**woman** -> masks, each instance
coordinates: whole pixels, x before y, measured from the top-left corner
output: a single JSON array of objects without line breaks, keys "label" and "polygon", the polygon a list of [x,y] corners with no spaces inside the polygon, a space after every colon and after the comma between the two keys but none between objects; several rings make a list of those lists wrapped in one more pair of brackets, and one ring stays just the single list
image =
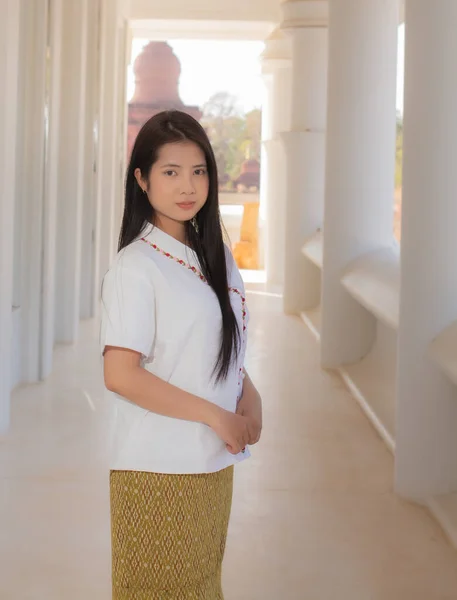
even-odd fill
[{"label": "woman", "polygon": [[247,446],[259,442],[262,418],[260,396],[244,370],[248,316],[242,280],[229,249],[224,245],[218,203],[218,182],[215,158],[204,129],[191,117],[179,111],[167,111],[154,116],[144,125],[135,142],[127,174],[125,204],[118,255],[103,281],[102,347],[105,385],[115,395],[118,410],[114,461],[110,475],[113,569],[113,599],[178,599],[222,600],[221,571],[231,506],[234,465],[250,456]]}]

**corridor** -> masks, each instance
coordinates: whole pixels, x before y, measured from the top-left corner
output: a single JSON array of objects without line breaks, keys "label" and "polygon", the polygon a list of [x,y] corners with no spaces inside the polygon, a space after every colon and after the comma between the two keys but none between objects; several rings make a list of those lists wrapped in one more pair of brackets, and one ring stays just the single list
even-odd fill
[{"label": "corridor", "polygon": [[[226,600],[455,600],[457,596],[457,554],[427,511],[394,496],[392,480],[393,458],[337,376],[319,369],[318,345],[300,319],[283,315],[280,297],[250,291],[247,298],[252,313],[247,368],[262,393],[264,404],[264,433],[260,444],[253,448],[253,458],[237,469],[235,496],[224,573]],[[82,322],[80,340],[75,346],[58,346],[53,373],[46,382],[18,388],[13,394],[11,431],[0,443],[0,599],[7,600],[107,600],[111,597],[107,449],[113,412],[104,395],[97,341],[98,325],[93,321]]]}]

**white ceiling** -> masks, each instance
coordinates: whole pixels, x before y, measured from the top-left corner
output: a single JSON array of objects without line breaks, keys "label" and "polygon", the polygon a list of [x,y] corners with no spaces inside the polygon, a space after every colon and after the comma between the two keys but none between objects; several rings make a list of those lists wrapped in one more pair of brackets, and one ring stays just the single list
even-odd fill
[{"label": "white ceiling", "polygon": [[216,21],[204,20],[196,21],[156,19],[130,20],[131,30],[134,38],[145,39],[153,39],[159,41],[165,41],[175,39],[241,40],[246,41],[265,40],[275,27],[276,23],[251,21]]},{"label": "white ceiling", "polygon": [[[284,0],[128,0],[128,9],[131,26],[134,37],[156,39],[196,38],[203,39],[233,39],[254,40],[265,39],[269,34],[281,21],[281,10],[280,5]],[[399,0],[400,14],[400,22],[404,21],[404,0]]]},{"label": "white ceiling", "polygon": [[215,21],[246,21],[279,23],[280,17],[280,0],[130,0],[130,19],[135,21],[140,20],[189,20],[204,21],[208,20]]}]

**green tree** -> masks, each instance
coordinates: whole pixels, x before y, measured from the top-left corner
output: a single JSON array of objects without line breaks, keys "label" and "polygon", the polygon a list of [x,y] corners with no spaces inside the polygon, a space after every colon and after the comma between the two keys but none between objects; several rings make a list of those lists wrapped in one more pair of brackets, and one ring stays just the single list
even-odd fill
[{"label": "green tree", "polygon": [[244,114],[239,110],[237,98],[227,92],[218,92],[211,97],[203,107],[202,124],[205,128],[211,141],[216,158],[220,177],[227,174],[233,179],[239,176],[242,164],[247,157],[260,161],[261,141],[261,111],[256,109]]},{"label": "green tree", "polygon": [[246,139],[249,143],[250,158],[257,159],[260,163],[261,149],[261,137],[262,117],[262,113],[260,109],[255,109],[246,114]]},{"label": "green tree", "polygon": [[202,124],[205,128],[210,139],[215,155],[218,168],[219,176],[224,175],[227,171],[228,165],[231,133],[231,128],[238,118],[237,101],[235,97],[227,92],[217,92],[204,104],[203,109]]}]

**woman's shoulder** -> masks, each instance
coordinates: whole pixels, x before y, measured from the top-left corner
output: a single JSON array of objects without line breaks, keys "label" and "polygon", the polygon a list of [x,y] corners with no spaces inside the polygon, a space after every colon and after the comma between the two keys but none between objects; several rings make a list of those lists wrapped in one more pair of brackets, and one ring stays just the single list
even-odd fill
[{"label": "woman's shoulder", "polygon": [[123,270],[143,272],[147,272],[151,270],[152,263],[150,254],[145,244],[140,240],[135,240],[117,253],[110,266],[110,270]]},{"label": "woman's shoulder", "polygon": [[234,288],[240,289],[240,291],[244,291],[244,285],[242,277],[234,258],[232,251],[228,245],[225,242],[224,244],[226,256],[227,274],[227,278],[229,287]]},{"label": "woman's shoulder", "polygon": [[103,279],[104,285],[108,289],[120,286],[124,287],[143,289],[147,288],[155,288],[155,273],[154,262],[145,250],[141,241],[135,241],[130,244],[118,252],[112,261]]},{"label": "woman's shoulder", "polygon": [[228,275],[233,268],[233,266],[236,266],[231,248],[228,244],[224,242],[224,246],[226,259],[227,269],[227,270]]}]

